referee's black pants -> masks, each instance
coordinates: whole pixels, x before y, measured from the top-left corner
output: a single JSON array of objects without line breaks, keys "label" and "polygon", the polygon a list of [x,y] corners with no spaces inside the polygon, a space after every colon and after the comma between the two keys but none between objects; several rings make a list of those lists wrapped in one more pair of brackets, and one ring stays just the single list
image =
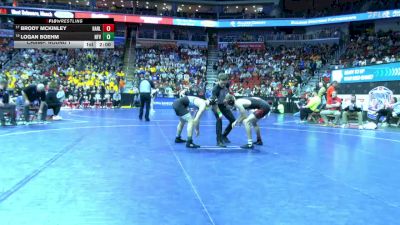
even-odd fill
[{"label": "referee's black pants", "polygon": [[149,120],[149,113],[151,100],[151,96],[150,93],[141,93],[140,96],[140,110],[139,119],[142,119],[143,117],[143,112],[144,106],[146,103],[146,108],[145,119],[148,120]]},{"label": "referee's black pants", "polygon": [[229,123],[225,130],[223,134],[222,133],[222,119],[219,119],[219,117],[215,110],[213,111],[215,116],[217,120],[216,124],[216,128],[217,142],[221,142],[222,140],[222,136],[223,136],[227,137],[231,131],[232,129],[232,125],[235,121],[235,118],[231,110],[224,104],[218,104],[218,107],[221,112],[225,118],[229,120]]}]

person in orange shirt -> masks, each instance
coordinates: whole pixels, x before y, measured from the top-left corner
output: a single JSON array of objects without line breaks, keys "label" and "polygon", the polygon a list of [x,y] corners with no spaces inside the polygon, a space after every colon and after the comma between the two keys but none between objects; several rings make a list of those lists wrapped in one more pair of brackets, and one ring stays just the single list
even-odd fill
[{"label": "person in orange shirt", "polygon": [[327,94],[326,96],[327,100],[327,104],[331,104],[332,98],[332,93],[336,91],[336,87],[338,86],[338,82],[337,81],[333,81],[333,82],[327,90]]},{"label": "person in orange shirt", "polygon": [[123,93],[124,89],[126,82],[125,84],[124,78],[121,77],[120,81],[119,82],[119,89],[121,93]]}]

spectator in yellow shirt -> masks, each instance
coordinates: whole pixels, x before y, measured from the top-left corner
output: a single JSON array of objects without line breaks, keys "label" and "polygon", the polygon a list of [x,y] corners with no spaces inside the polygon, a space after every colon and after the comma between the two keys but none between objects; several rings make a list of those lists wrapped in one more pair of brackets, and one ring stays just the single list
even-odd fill
[{"label": "spectator in yellow shirt", "polygon": [[313,92],[313,96],[309,101],[307,105],[302,107],[300,110],[300,119],[303,121],[307,120],[308,117],[310,113],[316,112],[318,111],[318,107],[321,103],[321,98],[316,91],[315,89]]}]

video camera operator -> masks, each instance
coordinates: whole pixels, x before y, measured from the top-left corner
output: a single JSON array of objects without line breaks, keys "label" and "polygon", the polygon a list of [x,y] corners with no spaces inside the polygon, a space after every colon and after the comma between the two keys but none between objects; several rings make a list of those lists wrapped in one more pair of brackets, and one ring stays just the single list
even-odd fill
[{"label": "video camera operator", "polygon": [[5,80],[0,80],[0,117],[1,125],[4,126],[5,126],[5,121],[4,114],[7,113],[8,113],[11,119],[11,124],[15,126],[16,125],[16,105],[13,103],[7,90],[8,86],[8,82]]}]

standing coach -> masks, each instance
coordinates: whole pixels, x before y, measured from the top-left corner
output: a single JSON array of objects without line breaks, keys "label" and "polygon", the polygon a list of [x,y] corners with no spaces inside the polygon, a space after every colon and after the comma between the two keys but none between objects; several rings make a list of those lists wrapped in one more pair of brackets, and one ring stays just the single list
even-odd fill
[{"label": "standing coach", "polygon": [[140,101],[140,110],[139,119],[142,120],[143,118],[143,110],[145,103],[146,105],[146,112],[145,117],[146,121],[150,121],[149,117],[149,113],[151,101],[151,91],[152,87],[154,90],[154,84],[149,78],[149,76],[146,76],[145,79],[142,80],[139,85]]}]

